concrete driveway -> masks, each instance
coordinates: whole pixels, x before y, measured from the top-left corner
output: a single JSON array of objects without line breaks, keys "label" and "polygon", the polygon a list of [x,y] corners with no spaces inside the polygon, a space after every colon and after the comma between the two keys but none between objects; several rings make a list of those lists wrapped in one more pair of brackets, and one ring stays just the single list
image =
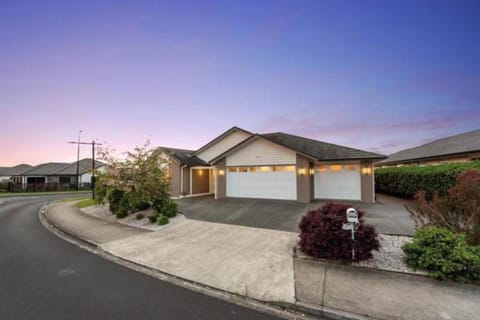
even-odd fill
[{"label": "concrete driveway", "polygon": [[[293,201],[247,199],[232,198],[215,200],[213,196],[204,196],[179,199],[175,201],[179,204],[179,209],[187,218],[198,220],[270,229],[293,232],[298,232],[298,223],[303,215],[308,210],[322,206],[326,201],[315,201],[309,204],[304,204]],[[357,202],[340,201],[349,204],[356,208],[367,212],[366,217],[367,222],[376,226],[379,233],[410,235],[414,234],[414,224],[408,212],[404,207],[404,200],[381,195],[377,195],[377,204],[369,204]]]}]

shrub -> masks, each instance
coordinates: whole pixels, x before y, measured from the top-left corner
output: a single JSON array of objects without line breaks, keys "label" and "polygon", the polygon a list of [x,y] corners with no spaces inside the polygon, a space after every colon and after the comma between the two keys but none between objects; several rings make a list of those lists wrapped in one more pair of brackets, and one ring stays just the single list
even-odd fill
[{"label": "shrub", "polygon": [[120,201],[122,200],[124,196],[124,192],[116,189],[112,189],[108,194],[108,200],[110,207],[110,211],[114,214],[116,214],[118,210],[120,205]]},{"label": "shrub", "polygon": [[440,196],[446,195],[450,187],[456,184],[456,176],[460,173],[466,170],[473,169],[480,170],[480,161],[474,161],[467,163],[420,166],[409,166],[390,168],[380,168],[375,170],[375,187],[377,192],[389,194],[408,199],[412,199],[419,190],[425,191],[427,199],[431,199],[436,190]]},{"label": "shrub", "polygon": [[98,204],[104,204],[105,199],[107,196],[107,187],[103,181],[102,179],[102,175],[100,174],[99,176],[95,178],[94,184],[95,198],[95,202]]},{"label": "shrub", "polygon": [[165,225],[169,223],[169,218],[167,216],[163,215],[159,215],[157,221],[158,224],[161,225]]},{"label": "shrub", "polygon": [[149,203],[135,197],[136,196],[131,196],[129,193],[129,205],[132,211],[134,212],[146,210],[150,208],[150,204]]},{"label": "shrub", "polygon": [[417,230],[413,242],[404,245],[402,249],[405,253],[405,260],[407,265],[415,269],[420,269],[429,272],[434,278],[445,280],[447,279],[465,283],[473,283],[480,284],[480,247],[476,246],[469,246],[466,242],[466,235],[459,233],[455,233],[444,228],[432,227],[426,227]]},{"label": "shrub", "polygon": [[163,210],[163,208],[165,204],[168,200],[168,198],[167,197],[163,197],[161,198],[157,198],[153,201],[152,206],[152,208],[156,213],[161,214],[162,214]]},{"label": "shrub", "polygon": [[350,206],[345,204],[333,203],[328,203],[321,208],[308,211],[302,218],[299,225],[300,231],[300,249],[305,253],[316,258],[321,258],[333,260],[352,261],[352,245],[355,250],[355,261],[365,260],[372,257],[372,250],[378,250],[380,246],[377,237],[377,233],[374,227],[365,223],[363,218],[364,212],[358,210],[359,220],[359,225],[355,235],[355,241],[352,240],[350,231],[343,230],[342,225],[347,222],[346,215],[346,211]]},{"label": "shrub", "polygon": [[124,196],[120,201],[118,208],[115,214],[116,214],[117,218],[123,218],[127,216],[129,212],[129,205],[127,197]]},{"label": "shrub", "polygon": [[149,214],[148,219],[150,223],[155,223],[157,219],[157,215],[150,215]]},{"label": "shrub", "polygon": [[474,170],[468,170],[459,174],[456,179],[456,185],[449,188],[446,195],[442,197],[435,191],[431,201],[427,200],[425,192],[421,191],[416,194],[414,202],[412,206],[407,206],[418,226],[434,226],[443,227],[453,232],[461,233],[465,233],[469,244],[476,245],[480,245],[480,171]]},{"label": "shrub", "polygon": [[139,220],[143,219],[145,217],[144,214],[140,213],[136,215],[136,219]]},{"label": "shrub", "polygon": [[177,214],[178,207],[176,203],[172,200],[168,199],[168,200],[164,202],[162,209],[162,214],[168,217],[169,218],[175,217]]}]

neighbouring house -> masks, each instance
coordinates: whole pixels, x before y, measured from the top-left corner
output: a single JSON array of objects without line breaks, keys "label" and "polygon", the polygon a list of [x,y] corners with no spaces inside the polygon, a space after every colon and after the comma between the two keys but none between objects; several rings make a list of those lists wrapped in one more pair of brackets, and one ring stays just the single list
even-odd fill
[{"label": "neighbouring house", "polygon": [[307,203],[314,199],[336,199],[361,201],[371,203],[375,201],[373,164],[377,161],[385,159],[383,155],[328,143],[284,133],[255,134],[234,126],[196,151],[163,147],[157,149],[170,159],[169,174],[171,181],[171,192],[174,197],[212,194],[218,199],[227,197],[236,198],[250,198],[292,200]]},{"label": "neighbouring house", "polygon": [[22,164],[11,167],[0,167],[0,182],[8,182],[21,183],[21,175],[25,172],[33,168],[31,165],[25,164]]},{"label": "neighbouring house", "polygon": [[[21,174],[21,178],[22,189],[32,190],[50,188],[66,190],[75,188],[77,179],[77,163],[76,161],[72,163],[62,163],[52,162],[40,164]],[[92,172],[92,159],[85,158],[79,161],[78,165],[79,169],[79,181],[81,187],[89,187],[91,182]],[[104,163],[95,160],[95,170],[104,171]]]},{"label": "neighbouring house", "polygon": [[457,163],[466,162],[474,160],[480,160],[480,129],[443,138],[412,148],[406,149],[395,153],[391,155],[386,159],[378,163],[377,166],[384,167],[410,165],[427,165],[447,163]]}]

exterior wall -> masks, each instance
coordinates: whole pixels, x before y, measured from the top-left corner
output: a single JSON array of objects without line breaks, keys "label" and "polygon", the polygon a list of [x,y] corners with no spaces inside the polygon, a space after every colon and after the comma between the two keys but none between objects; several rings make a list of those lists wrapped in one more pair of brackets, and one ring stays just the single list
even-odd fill
[{"label": "exterior wall", "polygon": [[191,175],[192,181],[192,194],[207,193],[209,193],[209,170],[205,169],[192,169]]},{"label": "exterior wall", "polygon": [[230,134],[201,152],[196,155],[199,158],[207,162],[211,160],[221,154],[230,149],[239,143],[250,137],[250,134],[240,130],[236,130]]},{"label": "exterior wall", "polygon": [[260,138],[246,145],[230,155],[226,156],[226,166],[266,165],[284,165],[295,164],[297,160],[295,152],[272,142]]},{"label": "exterior wall", "polygon": [[[360,175],[361,173],[361,201],[367,203],[374,203],[375,201],[374,182],[374,174],[373,163],[371,162],[361,162]],[[364,170],[366,168],[370,168],[370,173],[365,173]]]},{"label": "exterior wall", "polygon": [[475,152],[477,153],[472,153],[468,154],[452,156],[447,156],[435,158],[430,159],[422,160],[407,161],[398,163],[390,164],[383,164],[379,163],[375,166],[380,168],[389,167],[403,166],[414,165],[435,165],[449,163],[463,163],[468,162],[474,160],[480,160],[480,152]]},{"label": "exterior wall", "polygon": [[177,197],[180,195],[180,167],[178,163],[176,162],[171,161],[168,168],[168,172],[170,179],[170,192],[172,196]]},{"label": "exterior wall", "polygon": [[185,195],[189,194],[190,192],[190,168],[188,167],[184,167],[183,169],[182,167],[183,173],[183,179],[182,194]]},{"label": "exterior wall", "polygon": [[216,187],[215,198],[217,199],[221,199],[226,197],[226,159],[224,158],[217,162],[216,167]]},{"label": "exterior wall", "polygon": [[[310,163],[308,159],[298,154],[296,156],[296,165],[297,165],[296,169],[297,180],[296,178],[297,190],[297,201],[304,203],[308,203],[312,198],[312,190],[313,188],[312,177],[309,173]],[[299,174],[299,170],[303,170],[306,172],[303,174]]]}]

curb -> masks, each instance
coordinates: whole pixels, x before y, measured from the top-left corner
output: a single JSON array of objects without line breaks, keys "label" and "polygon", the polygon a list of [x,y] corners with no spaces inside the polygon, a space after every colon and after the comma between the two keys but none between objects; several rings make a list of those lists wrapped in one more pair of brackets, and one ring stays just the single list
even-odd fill
[{"label": "curb", "polygon": [[292,303],[287,303],[271,301],[263,301],[216,288],[176,276],[138,263],[106,251],[102,248],[100,243],[95,242],[78,234],[65,229],[48,219],[48,204],[40,208],[39,213],[39,218],[44,227],[61,238],[91,252],[111,261],[133,270],[163,281],[216,298],[233,303],[255,310],[286,319],[316,319],[319,317],[323,319],[340,320],[373,320],[373,318],[368,318],[358,315],[326,307],[321,307],[300,302]]}]

